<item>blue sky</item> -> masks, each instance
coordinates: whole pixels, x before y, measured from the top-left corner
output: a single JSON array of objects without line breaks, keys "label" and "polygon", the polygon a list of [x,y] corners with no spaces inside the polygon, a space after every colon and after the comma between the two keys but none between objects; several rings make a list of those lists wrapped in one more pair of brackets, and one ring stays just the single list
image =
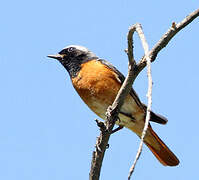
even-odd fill
[{"label": "blue sky", "polygon": [[[84,45],[94,52],[100,57],[106,59],[116,66],[122,73],[127,74],[127,57],[123,50],[127,47],[126,36],[129,26],[137,22],[141,23],[150,47],[154,45],[161,36],[171,25],[173,21],[178,22],[195,9],[199,8],[197,0],[187,1],[136,1],[129,0],[107,1],[103,0],[99,1],[86,0],[82,1],[67,1],[62,0],[52,1],[26,1],[22,0],[16,1],[1,1],[0,12],[1,27],[0,60],[0,110],[0,179],[9,180],[45,180],[88,179],[91,156],[99,131],[94,120],[97,116],[89,110],[76,93],[72,86],[68,75],[64,68],[56,61],[47,58],[46,56],[57,52],[67,45],[74,44]],[[155,159],[150,151],[144,146],[143,153],[135,169],[134,179],[139,180],[146,178],[164,180],[177,178],[181,180],[198,178],[198,163],[199,159],[198,152],[199,145],[198,140],[198,131],[199,123],[198,118],[199,82],[198,69],[199,65],[198,56],[198,39],[199,19],[196,19],[193,23],[180,32],[158,56],[152,66],[153,84],[153,110],[167,117],[169,121],[166,126],[151,124],[158,134],[182,161],[178,167],[164,167]],[[137,136],[128,130],[123,130],[111,136],[110,147],[107,151],[102,168],[101,179],[112,179],[116,180],[127,179],[128,172],[136,154],[139,143]],[[134,86],[142,101],[146,103],[147,81],[146,71],[143,71],[136,80]],[[135,36],[135,56],[138,60],[143,54],[139,39]]]}]

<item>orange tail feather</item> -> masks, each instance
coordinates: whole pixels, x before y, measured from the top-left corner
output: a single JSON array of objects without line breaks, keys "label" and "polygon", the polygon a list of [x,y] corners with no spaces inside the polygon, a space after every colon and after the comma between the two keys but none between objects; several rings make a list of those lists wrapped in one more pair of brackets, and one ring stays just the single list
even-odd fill
[{"label": "orange tail feather", "polygon": [[[148,130],[152,136],[150,136],[150,138],[145,137],[147,138],[146,139],[145,143],[155,156],[160,162],[161,163],[165,166],[177,166],[179,164],[179,160],[178,159],[174,154],[164,143],[153,130],[150,126],[149,126]],[[157,148],[158,147],[160,148]]]}]

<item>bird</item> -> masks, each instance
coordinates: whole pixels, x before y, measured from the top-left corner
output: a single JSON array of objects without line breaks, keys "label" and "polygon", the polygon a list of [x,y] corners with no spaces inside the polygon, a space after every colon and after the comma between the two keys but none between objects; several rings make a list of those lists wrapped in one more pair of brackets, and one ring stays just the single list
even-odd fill
[{"label": "bird", "polygon": [[[90,109],[97,115],[104,120],[106,119],[106,113],[107,109],[113,102],[121,86],[125,79],[125,76],[110,63],[107,61],[98,57],[91,51],[84,46],[76,45],[69,45],[61,50],[58,54],[46,56],[58,60],[62,64],[69,74],[70,78],[72,82],[73,86],[81,98]],[[139,137],[141,137],[145,122],[147,107],[144,103],[141,102],[138,96],[133,88],[131,88],[130,92],[125,99],[123,104],[120,110],[116,124],[121,128],[125,127],[129,129],[135,133]],[[150,123],[149,124],[144,140],[144,142],[161,164],[165,166],[176,166],[179,164],[179,160],[176,156],[159,137],[152,128]],[[168,120],[164,117],[151,111],[150,114],[150,122],[156,122],[160,124],[166,124]]]}]

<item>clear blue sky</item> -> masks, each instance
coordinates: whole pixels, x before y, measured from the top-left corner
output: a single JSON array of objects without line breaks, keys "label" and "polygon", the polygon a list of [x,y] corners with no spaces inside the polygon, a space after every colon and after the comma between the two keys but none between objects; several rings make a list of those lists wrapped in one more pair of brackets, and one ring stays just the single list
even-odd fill
[{"label": "clear blue sky", "polygon": [[[23,0],[15,1],[1,1],[0,12],[1,27],[0,32],[1,40],[0,47],[1,51],[0,58],[0,180],[71,180],[88,179],[91,156],[99,131],[94,120],[97,116],[86,107],[72,87],[68,74],[59,62],[46,58],[48,54],[56,53],[67,45],[74,44],[84,45],[93,51],[100,57],[106,59],[116,66],[125,75],[127,71],[127,57],[124,51],[126,47],[126,36],[129,26],[137,22],[142,24],[148,42],[151,48],[174,21],[178,22],[191,12],[199,7],[198,0],[188,1],[136,1],[128,0],[108,1],[104,0],[98,1],[85,0],[81,1],[69,1],[65,0],[49,1],[27,1]],[[133,176],[135,180],[142,180],[148,178],[155,180],[181,179],[199,179],[198,170],[198,163],[199,159],[198,150],[199,146],[198,137],[199,122],[198,118],[199,84],[198,38],[199,26],[199,19],[196,19],[193,23],[180,32],[158,56],[152,67],[153,83],[153,110],[167,117],[169,121],[166,126],[152,124],[157,133],[176,154],[181,161],[179,167],[163,167],[145,146]],[[127,179],[128,172],[137,151],[139,140],[136,135],[127,130],[123,130],[111,136],[110,147],[107,151],[102,168],[101,180],[110,179],[118,180]],[[146,104],[147,79],[145,70],[135,82],[134,87],[142,100]],[[136,36],[135,51],[137,60],[144,54],[140,43]]]}]

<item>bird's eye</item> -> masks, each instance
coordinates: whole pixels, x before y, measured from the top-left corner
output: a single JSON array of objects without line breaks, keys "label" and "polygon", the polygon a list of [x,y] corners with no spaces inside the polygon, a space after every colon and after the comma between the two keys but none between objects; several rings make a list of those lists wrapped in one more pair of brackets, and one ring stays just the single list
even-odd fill
[{"label": "bird's eye", "polygon": [[68,47],[68,52],[71,52],[75,50],[75,48],[74,47],[70,47],[69,49]]},{"label": "bird's eye", "polygon": [[60,54],[65,54],[73,52],[75,49],[75,47],[69,47],[69,48],[61,50],[59,53]]}]

